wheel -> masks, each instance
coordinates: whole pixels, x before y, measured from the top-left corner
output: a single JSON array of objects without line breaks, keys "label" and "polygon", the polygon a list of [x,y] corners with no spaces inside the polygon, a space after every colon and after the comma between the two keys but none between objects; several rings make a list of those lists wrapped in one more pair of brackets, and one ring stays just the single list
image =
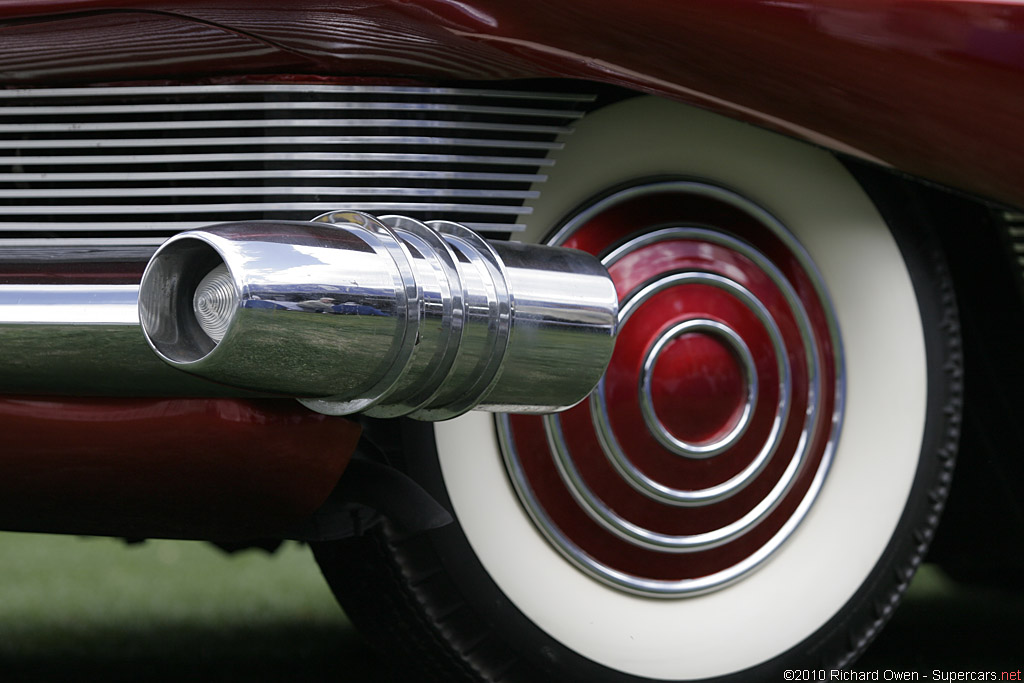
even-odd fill
[{"label": "wheel", "polygon": [[936,249],[921,226],[888,225],[844,166],[823,150],[697,110],[646,97],[611,105],[584,118],[562,151],[530,219],[525,238],[581,248],[603,256],[621,297],[620,334],[608,372],[589,400],[555,417],[470,415],[445,423],[368,426],[369,438],[455,513],[457,524],[411,538],[388,526],[354,542],[322,545],[315,550],[331,586],[357,625],[441,680],[749,680],[776,677],[785,669],[846,666],[864,649],[890,614],[926,550],[949,482],[959,422],[960,386],[959,338],[952,289]]}]

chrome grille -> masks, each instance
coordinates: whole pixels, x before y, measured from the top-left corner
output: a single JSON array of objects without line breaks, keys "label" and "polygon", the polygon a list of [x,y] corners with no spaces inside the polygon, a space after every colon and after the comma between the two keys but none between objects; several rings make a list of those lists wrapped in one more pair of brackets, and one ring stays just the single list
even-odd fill
[{"label": "chrome grille", "polygon": [[1024,212],[1014,211],[1002,211],[999,215],[1004,228],[1019,276],[1018,284],[1024,293]]},{"label": "chrome grille", "polygon": [[552,161],[548,157],[595,98],[587,94],[412,87],[306,85],[301,84],[72,88],[0,91],[0,240],[28,244],[56,238],[67,244],[158,243],[175,232],[220,221],[265,219],[304,220],[337,208],[406,215],[423,220],[451,218],[482,232],[511,232],[522,228],[520,218],[529,212],[523,201],[535,196]]}]

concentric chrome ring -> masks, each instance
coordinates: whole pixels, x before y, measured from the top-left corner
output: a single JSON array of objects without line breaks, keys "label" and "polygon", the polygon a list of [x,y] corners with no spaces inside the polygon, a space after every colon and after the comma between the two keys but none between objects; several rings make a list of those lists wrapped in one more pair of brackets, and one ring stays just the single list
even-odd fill
[{"label": "concentric chrome ring", "polygon": [[[757,373],[750,350],[737,333],[727,326],[714,320],[702,319],[690,319],[676,325],[657,339],[644,357],[640,379],[639,394],[640,404],[648,429],[666,448],[686,457],[701,458],[712,457],[728,449],[745,431],[757,399]],[[653,387],[655,371],[662,354],[677,339],[699,334],[717,338],[724,342],[735,358],[739,360],[745,395],[740,407],[740,413],[730,426],[727,432],[717,438],[702,442],[687,441],[678,437],[658,415]]]},{"label": "concentric chrome ring", "polygon": [[390,254],[399,271],[395,281],[396,307],[408,322],[408,327],[398,341],[398,351],[395,356],[395,360],[381,379],[360,398],[339,401],[336,397],[300,399],[303,404],[316,411],[334,415],[343,415],[364,411],[376,405],[400,381],[402,372],[415,350],[422,314],[415,302],[422,298],[422,287],[417,282],[407,247],[399,240],[391,229],[369,214],[356,211],[332,211],[313,218],[313,222],[352,224],[364,228],[368,239],[372,236],[377,240],[376,247]]},{"label": "concentric chrome ring", "polygon": [[838,329],[822,282],[806,252],[775,218],[754,203],[720,187],[692,181],[668,181],[632,187],[602,199],[567,222],[553,242],[602,255],[620,295],[619,341],[607,372],[588,401],[564,413],[548,417],[506,416],[499,419],[499,434],[508,470],[522,502],[546,538],[574,564],[598,579],[625,591],[657,597],[676,597],[706,592],[736,581],[762,563],[785,541],[809,510],[828,470],[841,422],[844,384]]},{"label": "concentric chrome ring", "polygon": [[[610,461],[627,482],[646,495],[671,505],[693,506],[706,504],[724,499],[737,492],[762,470],[777,449],[782,426],[788,415],[791,389],[791,374],[786,347],[779,330],[766,307],[753,294],[737,283],[712,273],[694,272],[671,274],[647,285],[625,302],[620,314],[620,330],[625,327],[633,313],[652,296],[674,286],[695,283],[717,287],[731,294],[746,305],[764,327],[770,339],[777,367],[778,390],[775,413],[770,431],[758,453],[741,471],[725,481],[700,489],[683,489],[665,485],[648,476],[631,461],[621,446],[612,426],[606,391],[606,378],[602,378],[591,400],[591,411],[602,449]],[[697,231],[679,229],[659,232],[653,235],[665,239],[674,235],[693,236]],[[651,244],[658,241],[644,238],[642,244]],[[657,439],[660,435],[652,431],[652,435]]]}]

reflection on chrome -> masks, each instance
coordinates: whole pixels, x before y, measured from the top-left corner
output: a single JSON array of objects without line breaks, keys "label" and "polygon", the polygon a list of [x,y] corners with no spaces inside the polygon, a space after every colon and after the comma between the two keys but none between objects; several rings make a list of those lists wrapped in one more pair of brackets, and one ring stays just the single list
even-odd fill
[{"label": "reflection on chrome", "polygon": [[144,273],[139,296],[139,315],[146,338],[158,355],[170,365],[225,384],[298,397],[309,407],[332,415],[364,412],[376,417],[408,416],[430,420],[449,419],[473,408],[519,412],[550,412],[578,403],[593,389],[611,358],[619,304],[605,267],[591,255],[571,249],[486,241],[460,224],[444,221],[425,223],[399,216],[373,217],[364,213],[339,211],[326,214],[309,223],[281,222],[228,223],[174,236],[157,251]]},{"label": "reflection on chrome", "polygon": [[137,324],[137,285],[45,285],[31,284],[27,285],[0,285],[0,325],[28,324],[33,325],[132,325]]}]

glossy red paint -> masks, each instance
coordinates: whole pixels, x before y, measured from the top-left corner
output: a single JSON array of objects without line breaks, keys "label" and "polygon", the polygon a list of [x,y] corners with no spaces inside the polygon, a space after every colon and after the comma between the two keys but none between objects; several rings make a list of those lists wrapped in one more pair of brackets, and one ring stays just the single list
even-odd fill
[{"label": "glossy red paint", "polygon": [[118,262],[96,261],[72,263],[56,260],[48,263],[30,262],[0,263],[0,285],[55,284],[98,284],[105,285],[138,284],[146,264],[144,261],[128,261]]},{"label": "glossy red paint", "polygon": [[734,352],[722,340],[711,334],[697,332],[683,334],[667,344],[652,367],[651,395],[654,412],[671,435],[683,441],[700,444],[720,440],[739,423],[747,396],[747,386],[742,367]]},{"label": "glossy red paint", "polygon": [[162,400],[0,398],[0,529],[123,536],[230,540],[274,537],[307,520],[329,495],[349,460],[361,430],[356,422],[312,413],[291,400],[176,399]]},{"label": "glossy red paint", "polygon": [[432,80],[561,77],[592,79],[677,98],[986,196],[1024,205],[1024,132],[1018,124],[1024,109],[1024,7],[1016,3],[975,0],[689,0],[685,2],[586,0],[504,2],[500,0],[401,0],[273,3],[230,0],[127,1],[55,0],[24,2],[0,1],[0,78],[10,86],[164,79],[205,79],[233,74],[282,73],[367,77],[407,77]]}]

